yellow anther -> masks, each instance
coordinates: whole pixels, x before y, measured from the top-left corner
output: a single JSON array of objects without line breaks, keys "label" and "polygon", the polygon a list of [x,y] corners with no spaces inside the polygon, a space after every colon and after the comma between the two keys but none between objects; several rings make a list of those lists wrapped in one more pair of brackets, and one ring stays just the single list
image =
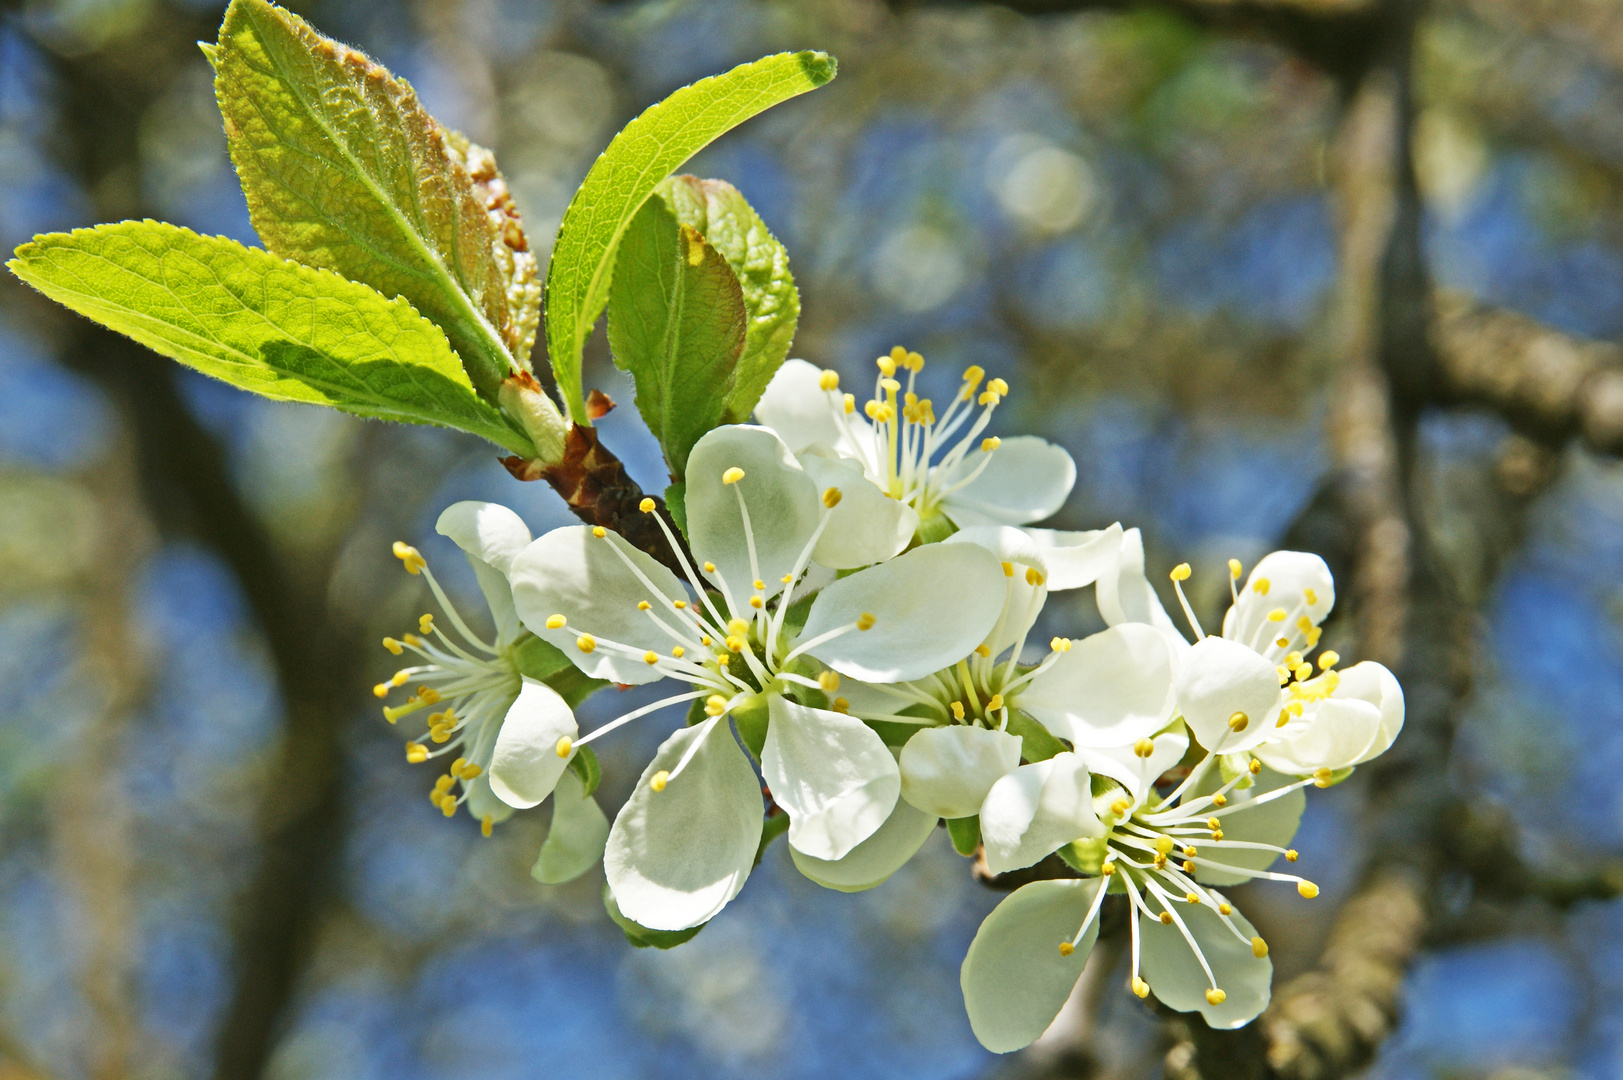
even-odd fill
[{"label": "yellow anther", "polygon": [[450,729],[442,726],[430,730],[429,735],[430,739],[437,744],[443,744],[449,740],[451,733]]},{"label": "yellow anther", "polygon": [[1262,764],[1259,759],[1254,758],[1249,762],[1248,771],[1253,775],[1258,775],[1262,770]]},{"label": "yellow anther", "polygon": [[594,526],[592,529],[593,536],[600,539],[606,537],[607,533],[606,527],[598,526]]},{"label": "yellow anther", "polygon": [[417,549],[400,541],[395,541],[392,548],[394,556],[401,560],[406,570],[413,575],[420,573],[426,566],[426,562]]},{"label": "yellow anther", "polygon": [[854,395],[848,393],[843,396],[843,410],[846,415],[852,414],[855,410],[855,399]]},{"label": "yellow anther", "polygon": [[1304,880],[1297,883],[1297,891],[1303,898],[1312,899],[1319,895],[1319,887],[1315,884],[1309,881]]},{"label": "yellow anther", "polygon": [[1221,820],[1215,817],[1211,817],[1207,819],[1206,824],[1207,828],[1214,831],[1217,831],[1221,829]]},{"label": "yellow anther", "polygon": [[1301,664],[1302,660],[1302,653],[1299,651],[1292,651],[1285,656],[1284,661],[1284,666],[1293,669]]},{"label": "yellow anther", "polygon": [[390,688],[389,683],[378,683],[373,688],[373,692],[376,697],[380,698],[384,698],[388,695]]},{"label": "yellow anther", "polygon": [[461,774],[461,778],[465,781],[470,781],[478,777],[482,773],[482,769],[479,765],[470,763],[464,767]]},{"label": "yellow anther", "polygon": [[822,391],[834,391],[838,389],[839,383],[839,376],[837,372],[825,368],[820,374],[819,379],[819,386]]},{"label": "yellow anther", "polygon": [[896,369],[896,361],[888,356],[877,358],[876,364],[884,377],[888,379],[894,376]]},{"label": "yellow anther", "polygon": [[1154,843],[1155,850],[1162,855],[1169,855],[1173,849],[1175,844],[1172,838],[1165,835],[1158,836]]},{"label": "yellow anther", "polygon": [[650,787],[655,792],[662,792],[666,788],[670,775],[668,770],[660,770],[653,774],[650,780]]},{"label": "yellow anther", "polygon": [[984,377],[984,369],[978,365],[971,365],[963,372],[963,380],[972,387],[978,386]]},{"label": "yellow anther", "polygon": [[760,595],[750,596],[748,603],[753,609],[760,610],[764,608],[764,600]]},{"label": "yellow anther", "polygon": [[436,791],[443,793],[449,789],[455,783],[455,778],[450,775],[443,775],[437,778],[435,786]]},{"label": "yellow anther", "polygon": [[1004,699],[1002,693],[995,693],[988,700],[985,711],[989,714],[994,713],[1000,710],[1004,707]]},{"label": "yellow anther", "polygon": [[1259,595],[1265,595],[1269,592],[1271,585],[1270,579],[1265,578],[1260,578],[1252,583],[1252,589]]},{"label": "yellow anther", "polygon": [[382,642],[384,648],[394,655],[401,655],[403,651],[402,643],[391,637],[385,637]]},{"label": "yellow anther", "polygon": [[1070,957],[1074,952],[1074,947],[1070,941],[1063,941],[1059,944],[1058,951],[1062,957]]},{"label": "yellow anther", "polygon": [[1332,650],[1325,650],[1318,658],[1318,664],[1321,669],[1327,671],[1335,666],[1341,659],[1338,653]]},{"label": "yellow anther", "polygon": [[423,640],[415,635],[409,633],[402,636],[402,640],[405,645],[416,647],[420,647],[424,644]]},{"label": "yellow anther", "polygon": [[1150,987],[1146,981],[1140,977],[1134,976],[1131,981],[1131,990],[1134,995],[1141,999],[1147,998],[1150,991]]},{"label": "yellow anther", "polygon": [[720,694],[713,694],[707,698],[704,708],[706,714],[713,717],[719,716],[726,711],[727,699]]},{"label": "yellow anther", "polygon": [[432,687],[423,686],[419,686],[417,691],[416,696],[423,704],[428,705],[436,704],[442,699],[440,693]]},{"label": "yellow anther", "polygon": [[743,636],[747,635],[749,628],[749,623],[744,620],[738,618],[734,618],[728,622],[727,627],[729,634],[737,636]]},{"label": "yellow anther", "polygon": [[999,401],[999,395],[989,389],[978,396],[977,400],[979,405],[985,406],[990,405],[996,405]]},{"label": "yellow anther", "polygon": [[457,807],[457,801],[448,795],[439,802],[440,808],[444,817],[449,818],[455,815]]},{"label": "yellow anther", "polygon": [[708,648],[713,644],[713,640],[708,636],[701,636],[701,645],[706,648]]},{"label": "yellow anther", "polygon": [[1277,647],[1283,648],[1289,646],[1289,639],[1282,637],[1276,639],[1275,643]]},{"label": "yellow anther", "polygon": [[1214,793],[1212,797],[1213,804],[1216,806],[1221,807],[1225,806],[1228,800],[1226,796],[1221,793]]},{"label": "yellow anther", "polygon": [[644,513],[652,513],[655,508],[655,501],[650,497],[644,497],[639,503],[639,510]]},{"label": "yellow anther", "polygon": [[1131,801],[1125,798],[1116,798],[1110,805],[1110,810],[1116,815],[1122,815],[1128,812],[1131,808]]},{"label": "yellow anther", "polygon": [[1317,602],[1317,595],[1315,590],[1311,588],[1304,588],[1304,597],[1309,605],[1315,605]]},{"label": "yellow anther", "polygon": [[594,636],[587,634],[577,637],[577,646],[580,651],[588,654],[594,651],[596,647],[596,642]]},{"label": "yellow anther", "polygon": [[1050,646],[1052,651],[1064,653],[1071,650],[1073,643],[1071,639],[1056,637],[1051,639]]},{"label": "yellow anther", "polygon": [[1281,607],[1270,612],[1267,617],[1269,621],[1276,622],[1283,622],[1286,618],[1288,613]]},{"label": "yellow anther", "polygon": [[1001,444],[1001,439],[995,436],[984,438],[981,443],[981,451],[989,453],[997,449]]},{"label": "yellow anther", "polygon": [[434,632],[434,621],[431,613],[426,613],[419,618],[419,632],[425,635],[430,634]]},{"label": "yellow anther", "polygon": [[449,771],[452,777],[461,778],[462,770],[466,767],[468,763],[465,757],[456,757],[449,767]]},{"label": "yellow anther", "polygon": [[1014,575],[1014,570],[1013,563],[1008,561],[1004,561],[1000,563],[1005,577],[1012,578]]},{"label": "yellow anther", "polygon": [[1296,620],[1296,625],[1299,630],[1305,634],[1316,629],[1309,618],[1305,614]]},{"label": "yellow anther", "polygon": [[1276,727],[1282,728],[1288,724],[1292,717],[1291,711],[1287,708],[1282,708],[1276,723]]},{"label": "yellow anther", "polygon": [[829,487],[822,493],[822,501],[825,507],[829,509],[835,508],[841,501],[843,497],[841,490],[835,487]]},{"label": "yellow anther", "polygon": [[780,578],[780,582],[786,585],[791,584],[794,580],[794,573],[786,573]]},{"label": "yellow anther", "polygon": [[1231,558],[1227,564],[1232,580],[1238,580],[1241,576],[1243,567],[1239,560]]},{"label": "yellow anther", "polygon": [[1295,849],[1290,849],[1285,852],[1285,857],[1288,862],[1294,863],[1298,861],[1299,857],[1299,852]]},{"label": "yellow anther", "polygon": [[725,470],[722,476],[722,482],[726,485],[730,485],[735,484],[744,478],[745,474],[743,470],[736,465]]},{"label": "yellow anther", "polygon": [[1224,833],[1220,828],[1211,832],[1211,839],[1214,841],[1220,841],[1224,839]]},{"label": "yellow anther", "polygon": [[1169,911],[1163,911],[1159,916],[1159,921],[1164,925],[1172,925],[1173,921],[1173,917]]},{"label": "yellow anther", "polygon": [[388,682],[394,687],[399,687],[404,685],[409,679],[409,671],[401,670],[395,673]]},{"label": "yellow anther", "polygon": [[725,640],[725,647],[732,653],[736,654],[742,652],[745,645],[744,639],[734,635],[729,635]]},{"label": "yellow anther", "polygon": [[1228,721],[1228,725],[1232,731],[1236,733],[1243,732],[1249,724],[1249,718],[1247,714],[1241,711],[1237,711],[1231,715]]},{"label": "yellow anther", "polygon": [[675,600],[673,603],[673,607],[677,610],[684,610],[688,607],[686,601],[682,600]]},{"label": "yellow anther", "polygon": [[761,579],[755,579],[752,584],[755,590],[765,590],[765,582]]},{"label": "yellow anther", "polygon": [[545,625],[547,629],[554,630],[562,628],[566,625],[567,621],[566,617],[561,614],[553,614],[547,618]]},{"label": "yellow anther", "polygon": [[1193,573],[1190,564],[1186,563],[1180,563],[1171,570],[1169,576],[1172,581],[1177,582],[1181,582],[1189,579]]},{"label": "yellow anther", "polygon": [[885,377],[880,380],[879,384],[881,388],[890,394],[893,394],[900,389],[900,383],[893,378]]},{"label": "yellow anther", "polygon": [[1100,870],[1102,876],[1107,877],[1111,876],[1116,872],[1116,867],[1114,863],[1109,860],[1102,862]]},{"label": "yellow anther", "polygon": [[1135,755],[1141,758],[1147,759],[1153,755],[1155,749],[1155,745],[1152,739],[1146,737],[1142,737],[1135,741],[1133,747]]},{"label": "yellow anther", "polygon": [[964,720],[966,713],[964,704],[960,701],[954,701],[950,703],[950,708],[955,719],[960,722]]},{"label": "yellow anther", "polygon": [[839,689],[841,679],[838,673],[831,670],[825,670],[819,674],[817,680],[820,688],[827,693],[831,693]]},{"label": "yellow anther", "polygon": [[831,704],[831,711],[842,714],[848,713],[850,706],[848,699],[841,697],[836,697]]},{"label": "yellow anther", "polygon": [[1028,585],[1035,587],[1042,586],[1045,582],[1046,578],[1040,571],[1033,567],[1028,567],[1025,572],[1025,579]]},{"label": "yellow anther", "polygon": [[716,572],[716,567],[714,563],[707,560],[703,565],[705,572],[710,573]]},{"label": "yellow anther", "polygon": [[1322,788],[1330,786],[1333,776],[1333,772],[1327,767],[1322,767],[1314,771],[1313,775],[1315,786]]},{"label": "yellow anther", "polygon": [[864,612],[859,615],[855,625],[859,631],[866,631],[871,629],[875,624],[876,618],[872,613]]},{"label": "yellow anther", "polygon": [[1209,1004],[1213,1006],[1221,1005],[1226,999],[1226,994],[1222,989],[1214,987],[1206,991],[1205,997]]},{"label": "yellow anther", "polygon": [[685,655],[685,649],[681,646],[675,646],[672,650],[672,654],[673,658],[680,659]]},{"label": "yellow anther", "polygon": [[1007,396],[1009,388],[1007,382],[1001,378],[993,378],[988,382],[987,387],[989,391],[997,394],[1000,396]]},{"label": "yellow anther", "polygon": [[977,646],[973,651],[978,655],[984,658],[990,657],[991,653],[990,647],[984,644],[982,644]]},{"label": "yellow anther", "polygon": [[408,762],[413,764],[420,763],[427,760],[429,756],[428,748],[419,743],[409,743],[406,747],[406,757]]},{"label": "yellow anther", "polygon": [[1268,956],[1269,950],[1265,941],[1259,936],[1254,936],[1251,940],[1252,950],[1254,957],[1261,959]]},{"label": "yellow anther", "polygon": [[1195,892],[1187,892],[1185,898],[1187,903],[1192,904],[1198,904],[1200,901],[1200,897]]},{"label": "yellow anther", "polygon": [[493,830],[493,815],[486,813],[481,819],[481,823],[480,827],[482,835],[487,838],[491,837]]},{"label": "yellow anther", "polygon": [[1182,864],[1182,870],[1187,874],[1193,874],[1195,871],[1195,864],[1191,861],[1186,860]]},{"label": "yellow anther", "polygon": [[643,658],[646,664],[651,666],[657,664],[660,658],[656,652],[650,650],[645,652]]},{"label": "yellow anther", "polygon": [[1313,670],[1311,664],[1303,663],[1294,669],[1293,674],[1298,681],[1305,681],[1312,676]]},{"label": "yellow anther", "polygon": [[1183,855],[1187,858],[1192,858],[1199,854],[1196,847],[1188,845],[1184,845],[1181,850]]},{"label": "yellow anther", "polygon": [[651,609],[651,605],[648,601],[644,600],[638,602],[637,607],[639,611],[647,611]]},{"label": "yellow anther", "polygon": [[1231,915],[1233,911],[1233,907],[1226,902],[1221,902],[1219,905],[1218,910],[1221,915],[1226,916]]}]

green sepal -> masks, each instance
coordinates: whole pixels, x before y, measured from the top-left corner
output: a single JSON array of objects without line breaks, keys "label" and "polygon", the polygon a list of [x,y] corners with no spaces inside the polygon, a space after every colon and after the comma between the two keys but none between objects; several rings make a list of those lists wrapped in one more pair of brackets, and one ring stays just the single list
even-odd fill
[{"label": "green sepal", "polygon": [[672,519],[685,539],[688,534],[687,521],[685,503],[685,482],[677,481],[667,487],[664,494],[667,509]]},{"label": "green sepal", "polygon": [[780,809],[776,812],[764,818],[761,839],[755,859],[754,865],[758,867],[769,846],[781,835],[787,832],[791,822],[788,814]]},{"label": "green sepal", "polygon": [[631,920],[621,913],[606,881],[603,888],[603,901],[606,912],[614,923],[621,929],[629,944],[637,948],[670,949],[689,941],[703,929],[705,924],[678,931],[653,930]]},{"label": "green sepal", "polygon": [[1108,849],[1104,838],[1083,838],[1061,847],[1057,852],[1065,863],[1085,876],[1095,876],[1099,874]]},{"label": "green sepal", "polygon": [[575,755],[570,762],[570,767],[580,780],[584,789],[584,796],[589,797],[595,793],[603,776],[599,760],[591,746],[577,746]]},{"label": "green sepal", "polygon": [[769,708],[767,698],[763,695],[758,695],[751,700],[731,710],[730,714],[737,728],[740,737],[746,747],[758,762],[761,757],[769,724]]},{"label": "green sepal", "polygon": [[571,665],[568,669],[559,672],[542,680],[562,697],[572,710],[577,708],[594,693],[609,685],[609,681],[592,678]]},{"label": "green sepal", "polygon": [[548,642],[532,634],[521,639],[513,646],[510,654],[515,666],[521,675],[543,682],[561,695],[572,710],[576,708],[594,692],[608,685],[607,681],[589,677],[572,663],[564,653]]},{"label": "green sepal", "polygon": [[685,719],[685,726],[693,727],[710,719],[704,708],[706,699],[702,697],[691,700]]},{"label": "green sepal", "polygon": [[972,815],[967,817],[946,820],[946,827],[954,848],[961,856],[970,857],[974,855],[980,844],[980,827],[978,815]]},{"label": "green sepal", "polygon": [[957,532],[959,528],[947,517],[938,511],[926,517],[921,517],[917,532],[917,538],[920,543],[931,543],[943,541]]},{"label": "green sepal", "polygon": [[1029,763],[1047,760],[1068,749],[1067,745],[1050,733],[1040,722],[1017,710],[1010,708],[1006,731],[1022,739],[1022,758]]}]

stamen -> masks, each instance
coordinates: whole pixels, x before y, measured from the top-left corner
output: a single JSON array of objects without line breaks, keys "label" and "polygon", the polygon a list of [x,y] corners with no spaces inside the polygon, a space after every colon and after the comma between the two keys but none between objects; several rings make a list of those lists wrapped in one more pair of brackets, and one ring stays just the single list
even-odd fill
[{"label": "stamen", "polygon": [[722,481],[724,485],[731,485],[735,484],[744,478],[745,474],[744,470],[736,466],[732,466],[725,470],[722,477]]},{"label": "stamen", "polygon": [[650,497],[644,497],[639,503],[639,510],[644,513],[652,513],[655,508],[654,500]]},{"label": "stamen", "polygon": [[392,550],[395,557],[401,560],[407,572],[416,576],[426,566],[426,562],[417,549],[400,541],[395,541]]}]

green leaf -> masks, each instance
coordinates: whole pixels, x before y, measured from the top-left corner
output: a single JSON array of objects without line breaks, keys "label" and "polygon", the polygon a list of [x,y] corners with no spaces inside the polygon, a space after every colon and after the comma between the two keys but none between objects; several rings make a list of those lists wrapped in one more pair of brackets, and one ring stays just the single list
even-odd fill
[{"label": "green leaf", "polygon": [[770,56],[684,88],[646,110],[617,135],[592,168],[567,208],[554,244],[545,289],[545,318],[549,356],[572,421],[589,425],[580,375],[582,351],[592,328],[607,303],[618,248],[626,228],[658,183],[715,138],[773,105],[828,83],[835,75],[836,62],[825,53],[805,52]]},{"label": "green leaf", "polygon": [[685,502],[685,483],[679,482],[674,482],[666,488],[664,495],[668,512],[683,536],[688,536]]},{"label": "green leaf", "polygon": [[955,850],[961,855],[969,858],[974,855],[980,843],[980,825],[978,815],[973,815],[968,817],[946,820],[945,824]]},{"label": "green leaf", "polygon": [[[369,284],[387,295],[403,297],[443,328],[481,394],[490,400],[517,360],[521,363],[527,305],[534,303],[523,282],[508,279],[524,269],[500,254],[526,251],[521,231],[504,236],[508,204],[488,207],[469,168],[473,148],[447,133],[423,110],[412,88],[357,51],[323,37],[298,17],[264,0],[233,0],[226,13],[212,61],[231,157],[241,179],[254,228],[271,251]],[[477,159],[487,189],[498,178],[483,152]],[[527,266],[533,287],[534,259]]]},{"label": "green leaf", "polygon": [[747,313],[746,339],[723,414],[723,423],[740,423],[748,418],[770,379],[787,356],[796,329],[800,308],[799,295],[790,271],[787,251],[737,189],[727,182],[684,175],[668,178],[655,192],[670,204],[679,222],[694,227],[723,256],[740,283]]},{"label": "green leaf", "polygon": [[758,867],[765,853],[772,843],[781,835],[786,833],[791,823],[788,814],[780,810],[764,819],[761,838],[755,860],[754,865]]},{"label": "green leaf", "polygon": [[673,948],[690,940],[700,932],[706,924],[677,931],[653,930],[635,922],[622,914],[606,881],[603,888],[603,901],[605,909],[613,922],[621,929],[629,944],[638,948],[654,947],[662,950]]},{"label": "green leaf", "polygon": [[8,267],[23,280],[68,307],[202,373],[273,399],[326,405],[367,417],[454,427],[477,434],[519,454],[531,452],[530,442],[476,395],[442,331],[403,300],[387,298],[364,285],[219,237],[204,237],[172,224],[132,221],[40,236],[18,248]]},{"label": "green leaf", "polygon": [[600,762],[591,746],[578,746],[575,756],[570,760],[570,767],[581,781],[585,797],[589,797],[595,793],[601,781],[602,773]]},{"label": "green leaf", "polygon": [[609,339],[614,362],[634,376],[638,411],[660,444],[674,479],[682,480],[690,448],[703,434],[721,423],[732,387],[734,370],[745,342],[746,311],[740,284],[720,254],[691,226],[679,225],[663,199],[649,198],[630,226],[619,252],[609,308]]}]

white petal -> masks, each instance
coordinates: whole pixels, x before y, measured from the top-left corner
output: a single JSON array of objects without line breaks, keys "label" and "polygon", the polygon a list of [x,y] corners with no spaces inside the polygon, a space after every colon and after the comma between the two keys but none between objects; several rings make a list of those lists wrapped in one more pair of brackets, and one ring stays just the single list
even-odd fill
[{"label": "white petal", "polygon": [[[1046,583],[1048,571],[1046,555],[1022,529],[1010,526],[973,526],[955,533],[942,542],[946,544],[974,544],[990,551],[1007,567],[1003,610],[983,644],[992,658],[1000,657],[1005,651],[1022,643],[1039,616],[1048,592]],[[1038,584],[1033,584],[1027,573],[1027,567],[1041,574]]]},{"label": "white petal", "polygon": [[1161,775],[1181,761],[1188,747],[1188,739],[1179,724],[1176,729],[1154,736],[1152,753],[1147,759],[1138,757],[1132,744],[1093,748],[1078,746],[1076,752],[1091,772],[1117,780],[1135,801],[1139,800]]},{"label": "white petal", "polygon": [[[1291,648],[1301,648],[1306,640],[1297,620],[1305,614],[1314,626],[1322,622],[1333,606],[1335,597],[1333,577],[1323,559],[1314,554],[1290,551],[1276,551],[1264,557],[1251,572],[1236,604],[1230,608],[1223,621],[1223,636],[1261,650],[1280,635],[1288,639]],[[1270,622],[1267,615],[1282,608],[1288,616],[1282,622]],[[1266,592],[1257,592],[1257,585],[1266,579]],[[1314,599],[1310,603],[1306,596],[1311,592]]]},{"label": "white petal", "polygon": [[1097,917],[1069,957],[1060,953],[1059,943],[1071,941],[1081,927],[1103,879],[1035,881],[1013,892],[983,921],[970,946],[961,969],[960,981],[972,1029],[983,1046],[996,1053],[1008,1053],[1030,1044],[1048,1028],[1072,992],[1097,937]]},{"label": "white petal", "polygon": [[[943,510],[960,527],[972,525],[1019,525],[1048,518],[1064,504],[1075,482],[1075,464],[1064,448],[1034,436],[1017,436],[1002,440],[986,467],[966,486],[943,499]],[[972,451],[955,470],[949,486],[970,473],[982,463],[981,453]]]},{"label": "white petal", "polygon": [[[834,396],[820,388],[821,369],[803,360],[790,358],[782,364],[766,388],[755,408],[755,416],[759,423],[773,429],[796,454],[813,445],[824,445],[843,453],[849,453],[843,433],[835,417]],[[859,433],[868,431],[867,422],[857,415],[846,418]]]},{"label": "white petal", "polygon": [[1081,757],[1067,751],[1045,761],[1023,766],[1003,777],[992,786],[980,811],[980,826],[987,864],[992,873],[1001,873],[1031,865],[1073,840],[1104,835],[1104,829],[1094,812],[1089,773]]},{"label": "white petal", "polygon": [[[718,584],[724,581],[734,601],[742,607],[753,592],[753,580],[764,581],[764,597],[771,598],[784,588],[780,578],[793,569],[817,526],[822,508],[817,487],[780,439],[768,428],[744,425],[727,425],[710,430],[694,446],[689,457],[686,476],[686,511],[692,550],[698,560],[712,562],[718,569],[705,575]],[[730,485],[722,479],[733,467],[743,470],[743,478]],[[748,513],[748,533],[738,499],[741,494]],[[752,565],[749,549],[752,536],[756,560]]]},{"label": "white petal", "polygon": [[[676,731],[661,746],[612,826],[603,859],[609,886],[623,915],[649,929],[680,930],[699,925],[713,917],[739,892],[753,865],[762,832],[762,801],[757,777],[723,717]],[[670,780],[663,791],[655,792],[649,781],[656,772],[674,770],[693,741],[704,741],[678,777]]]},{"label": "white petal", "polygon": [[1171,647],[1176,658],[1181,656],[1190,646],[1170,618],[1144,573],[1144,555],[1140,531],[1133,527],[1122,534],[1120,554],[1115,563],[1100,574],[1096,586],[1096,597],[1099,610],[1107,625],[1114,626],[1126,622],[1146,623],[1159,631]]},{"label": "white petal", "polygon": [[823,860],[838,860],[870,836],[887,820],[897,800],[901,783],[898,765],[879,735],[861,721],[848,715],[800,706],[775,693],[769,697],[770,721],[761,758],[763,776],[775,802],[790,814],[789,843],[802,852]]},{"label": "white petal", "polygon": [[495,824],[501,822],[514,815],[515,808],[502,801],[491,790],[488,769],[466,785],[466,807],[473,818],[481,822],[487,814]]},{"label": "white petal", "polygon": [[1285,730],[1286,737],[1278,742],[1255,747],[1252,752],[1269,767],[1279,772],[1305,776],[1323,767],[1334,771],[1352,766],[1365,759],[1364,755],[1381,731],[1381,710],[1375,705],[1362,700],[1333,698],[1313,704],[1301,719],[1292,722]]},{"label": "white petal", "polygon": [[1213,1029],[1235,1029],[1255,1018],[1268,1003],[1273,969],[1270,959],[1254,957],[1250,940],[1255,934],[1254,927],[1237,912],[1229,917],[1245,938],[1237,937],[1214,911],[1206,906],[1178,905],[1177,912],[1200,947],[1226,997],[1222,1005],[1211,1006],[1204,995],[1212,987],[1178,925],[1164,925],[1157,919],[1139,915],[1141,939],[1141,974],[1161,1002],[1178,1011],[1199,1011]]},{"label": "white petal", "polygon": [[483,562],[504,574],[509,573],[511,561],[533,540],[530,531],[518,514],[506,507],[495,503],[476,501],[460,501],[449,506],[437,520],[436,531],[452,540],[470,556]]},{"label": "white petal", "polygon": [[855,892],[873,888],[887,879],[911,858],[934,831],[938,818],[915,808],[904,801],[898,800],[889,818],[877,831],[838,860],[823,860],[805,854],[791,845],[789,849],[792,860],[802,874],[824,887],[844,892]]},{"label": "white petal", "polygon": [[[1305,792],[1299,790],[1246,808],[1261,796],[1291,783],[1294,779],[1265,768],[1255,779],[1252,788],[1232,790],[1228,796],[1231,809],[1222,819],[1225,840],[1267,844],[1282,848],[1288,846],[1295,835],[1306,804]],[[1232,885],[1253,879],[1248,870],[1267,870],[1279,857],[1277,853],[1259,849],[1229,848],[1206,848],[1201,855],[1235,868],[1237,873],[1197,866],[1196,880],[1205,884]],[[1195,789],[1198,794],[1208,794],[1221,786],[1219,776],[1211,775]]]},{"label": "white petal", "polygon": [[544,683],[524,677],[519,695],[507,712],[496,741],[489,771],[491,789],[499,799],[516,808],[536,806],[551,793],[568,764],[569,758],[557,754],[559,739],[578,736],[578,726],[570,708],[560,695]]},{"label": "white petal", "polygon": [[[1257,744],[1267,737],[1278,713],[1281,696],[1277,672],[1265,657],[1241,644],[1221,638],[1208,637],[1198,643],[1182,658],[1175,681],[1177,705],[1200,744],[1209,750],[1233,753]],[[1247,724],[1239,733],[1231,730],[1229,721],[1237,712],[1246,714]]]},{"label": "white petal", "polygon": [[928,544],[838,581],[823,590],[814,602],[800,640],[807,640],[855,622],[865,613],[875,617],[868,631],[852,630],[808,650],[810,654],[846,676],[873,682],[895,682],[924,677],[965,657],[988,635],[1002,610],[1005,596],[1004,575],[997,559],[988,551],[974,544]]},{"label": "white petal", "polygon": [[[674,641],[652,618],[659,612],[668,624],[675,625],[673,602],[689,598],[686,590],[669,570],[612,532],[600,538],[584,525],[555,529],[533,542],[513,560],[510,575],[515,606],[526,627],[564,652],[587,675],[622,683],[643,684],[663,677],[641,658],[641,651],[669,652]],[[577,645],[583,633],[632,647],[634,656],[604,646],[585,653]],[[545,622],[557,613],[568,620],[561,629],[548,629]],[[637,604],[645,600],[656,606],[653,612],[639,611]]]},{"label": "white petal", "polygon": [[508,645],[518,638],[523,628],[517,614],[509,580],[502,572],[469,554],[467,559],[475,574],[477,581],[490,609],[495,626],[498,645]]},{"label": "white petal", "polygon": [[1092,584],[1113,566],[1118,557],[1123,531],[1118,522],[1104,529],[1078,532],[1033,528],[1023,530],[1042,554],[1047,565],[1048,577],[1047,585],[1050,591],[1068,590]]},{"label": "white petal", "polygon": [[1402,687],[1390,671],[1378,662],[1365,661],[1342,670],[1340,683],[1333,696],[1337,698],[1352,697],[1371,702],[1381,710],[1381,720],[1378,733],[1360,759],[1360,763],[1373,759],[1391,746],[1402,729],[1405,717],[1405,701]]},{"label": "white petal", "polygon": [[959,818],[977,814],[993,784],[1020,765],[1022,739],[1004,732],[976,727],[957,725],[919,730],[907,742],[900,753],[901,797],[934,817]]},{"label": "white petal", "polygon": [[611,825],[593,797],[586,795],[584,786],[571,769],[562,776],[553,796],[554,807],[551,825],[531,872],[534,879],[544,884],[559,884],[572,880],[588,870],[602,858]]},{"label": "white petal", "polygon": [[1101,747],[1127,745],[1164,727],[1173,716],[1173,659],[1162,635],[1143,623],[1123,623],[1074,643],[1072,648],[1013,695],[1017,706],[1044,724],[1050,731],[1076,745]]},{"label": "white petal", "polygon": [[907,547],[918,528],[918,514],[912,507],[888,496],[868,479],[858,461],[828,456],[820,449],[802,454],[799,460],[821,494],[832,488],[839,489],[841,496],[813,553],[816,562],[833,569],[855,569],[892,558]]}]

